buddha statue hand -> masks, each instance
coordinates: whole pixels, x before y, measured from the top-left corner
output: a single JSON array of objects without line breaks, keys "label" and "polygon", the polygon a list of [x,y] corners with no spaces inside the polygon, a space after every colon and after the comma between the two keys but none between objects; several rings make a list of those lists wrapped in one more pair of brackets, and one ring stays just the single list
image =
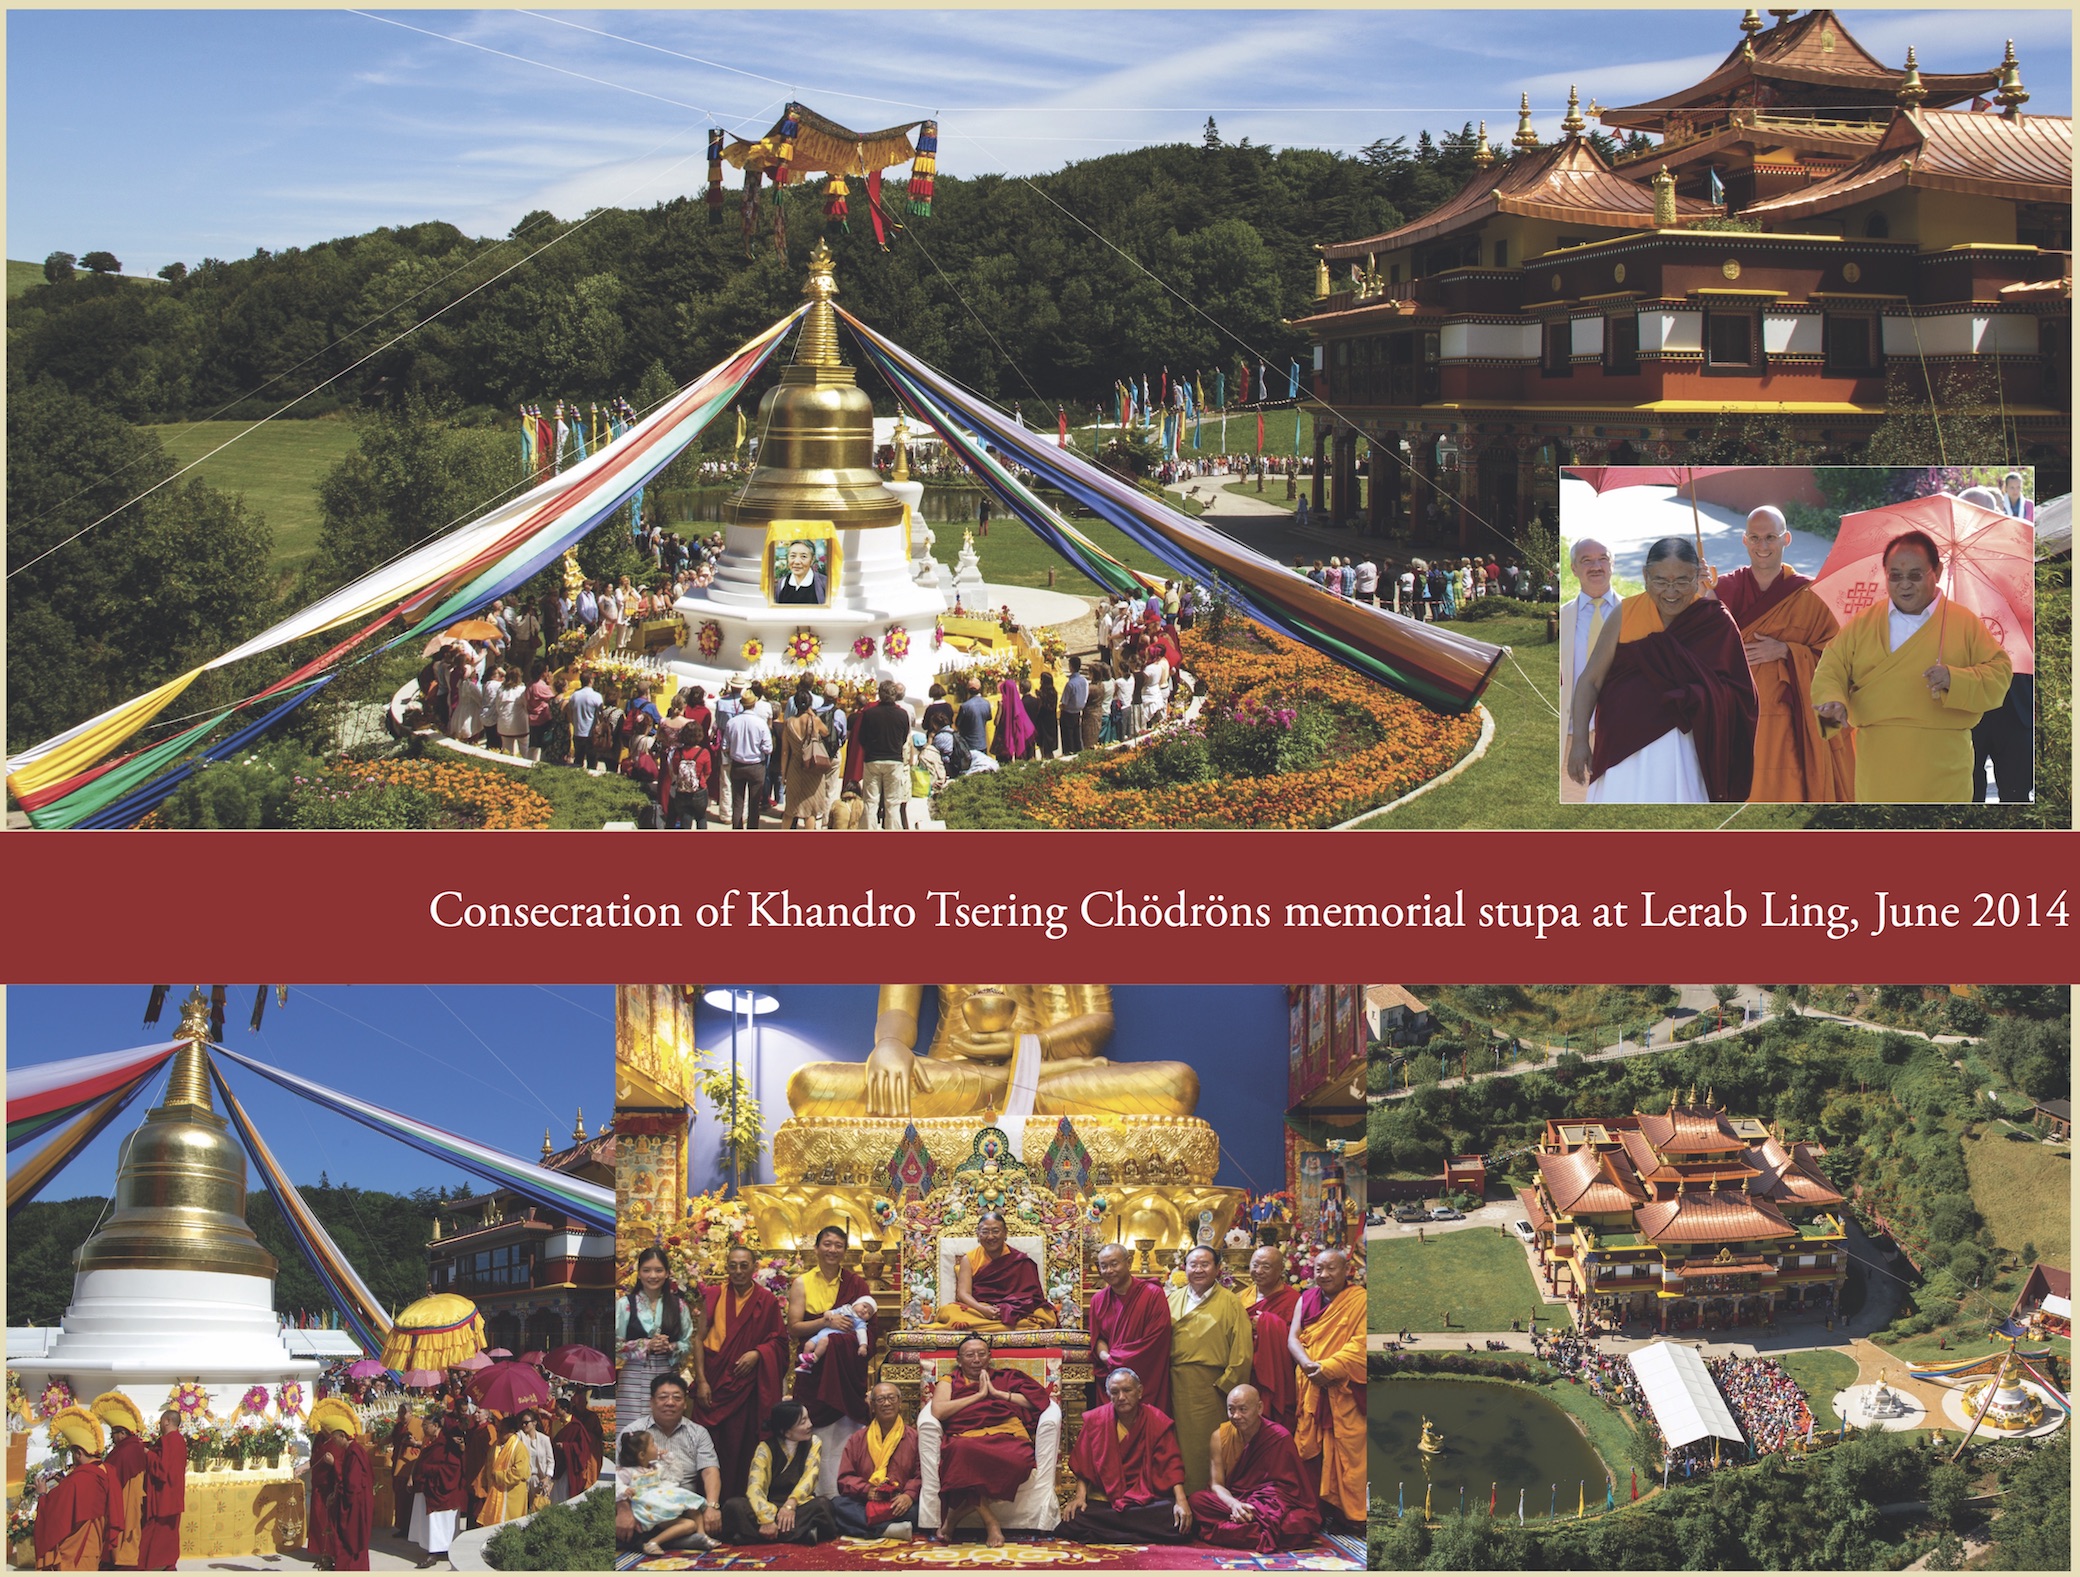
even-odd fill
[{"label": "buddha statue hand", "polygon": [[868,1115],[875,1117],[900,1117],[910,1115],[912,1089],[922,1088],[921,1059],[899,1039],[888,1037],[878,1041],[864,1065]]}]

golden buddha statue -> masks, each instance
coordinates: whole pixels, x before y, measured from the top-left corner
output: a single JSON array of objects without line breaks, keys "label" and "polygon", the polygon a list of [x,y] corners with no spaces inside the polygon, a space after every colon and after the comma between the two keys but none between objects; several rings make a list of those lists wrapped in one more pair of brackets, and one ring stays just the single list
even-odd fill
[{"label": "golden buddha statue", "polygon": [[1195,1112],[1199,1086],[1197,1072],[1180,1062],[1114,1063],[1101,1054],[1114,1025],[1109,987],[1102,985],[941,985],[937,1026],[925,1055],[916,1052],[923,985],[886,985],[880,988],[872,1051],[864,1063],[810,1063],[796,1070],[788,1081],[788,1101],[796,1119],[837,1117],[922,1118],[975,1116],[1005,1110],[1020,1038],[1037,1035],[1041,1057],[1034,1113],[1041,1116],[1080,1115],[1189,1117]]}]

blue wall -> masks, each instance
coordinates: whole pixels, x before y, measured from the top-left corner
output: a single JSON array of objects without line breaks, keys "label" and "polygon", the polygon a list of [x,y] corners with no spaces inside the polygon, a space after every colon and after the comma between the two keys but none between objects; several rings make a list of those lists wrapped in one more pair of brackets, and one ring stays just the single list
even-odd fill
[{"label": "blue wall", "polygon": [[[1223,1148],[1219,1184],[1262,1191],[1283,1186],[1283,1108],[1286,1078],[1286,1014],[1284,986],[1116,986],[1112,988],[1116,1027],[1105,1054],[1120,1061],[1175,1060],[1195,1066],[1202,1082],[1198,1114],[1215,1128]],[[871,1049],[877,989],[870,985],[763,985],[751,988],[779,999],[779,1009],[760,1018],[755,1034],[738,1031],[738,1057],[755,1084],[770,1134],[787,1115],[785,1082],[796,1067],[812,1061],[863,1061]],[[692,1182],[696,1190],[714,1186],[724,1178],[713,1124],[696,1122]],[[730,1046],[730,1016],[702,1004],[697,1013],[697,1042],[726,1067]],[[936,1016],[936,998],[928,991],[918,1049],[928,1046]],[[769,1158],[762,1156],[757,1181],[773,1182]]]}]

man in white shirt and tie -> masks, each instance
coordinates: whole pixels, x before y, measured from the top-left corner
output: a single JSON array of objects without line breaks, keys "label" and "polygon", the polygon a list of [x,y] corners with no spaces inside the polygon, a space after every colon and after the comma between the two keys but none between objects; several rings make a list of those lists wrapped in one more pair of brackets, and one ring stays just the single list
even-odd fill
[{"label": "man in white shirt and tie", "polygon": [[1581,588],[1576,597],[1563,605],[1559,613],[1560,711],[1561,790],[1563,803],[1585,803],[1587,789],[1569,779],[1564,769],[1570,742],[1571,706],[1574,686],[1605,623],[1618,616],[1621,599],[1612,587],[1612,557],[1607,546],[1587,537],[1573,544],[1570,561]]}]

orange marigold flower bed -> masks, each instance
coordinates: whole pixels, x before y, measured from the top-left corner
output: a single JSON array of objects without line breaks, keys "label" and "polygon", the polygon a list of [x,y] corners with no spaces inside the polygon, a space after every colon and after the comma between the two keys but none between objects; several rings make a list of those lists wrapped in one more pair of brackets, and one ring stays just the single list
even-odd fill
[{"label": "orange marigold flower bed", "polygon": [[464,823],[486,829],[539,829],[549,826],[554,809],[547,799],[505,772],[426,758],[340,764],[324,774],[340,788],[405,787],[426,791],[444,800]]},{"label": "orange marigold flower bed", "polygon": [[1313,703],[1354,707],[1377,722],[1379,741],[1309,768],[1256,777],[1228,776],[1151,788],[1118,781],[1130,773],[1134,751],[1116,752],[1033,773],[1031,785],[1008,786],[1007,798],[1035,825],[1065,828],[1305,828],[1331,826],[1396,798],[1447,771],[1476,744],[1481,729],[1478,715],[1446,716],[1360,677],[1326,657],[1251,623],[1242,636],[1215,647],[1200,631],[1182,632],[1184,667],[1208,688],[1204,716],[1228,714],[1244,701],[1270,709]]}]

